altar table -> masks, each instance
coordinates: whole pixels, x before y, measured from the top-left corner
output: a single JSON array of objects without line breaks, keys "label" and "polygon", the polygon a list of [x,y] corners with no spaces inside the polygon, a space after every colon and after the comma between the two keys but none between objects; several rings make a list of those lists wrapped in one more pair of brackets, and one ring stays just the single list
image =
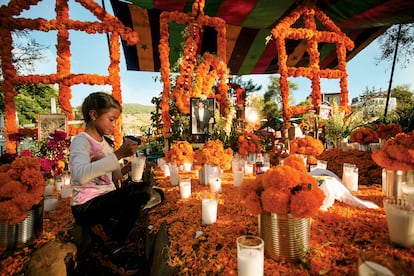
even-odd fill
[{"label": "altar table", "polygon": [[[157,186],[163,189],[165,194],[165,202],[152,210],[149,214],[151,233],[157,237],[154,249],[156,264],[152,269],[153,275],[163,275],[167,272],[173,275],[237,275],[237,257],[236,238],[245,234],[258,235],[258,218],[249,214],[239,193],[240,188],[233,185],[233,176],[231,171],[222,174],[222,191],[219,196],[218,214],[217,222],[211,225],[201,225],[201,192],[210,188],[205,185],[200,185],[195,171],[188,173],[180,172],[181,177],[192,177],[192,196],[188,199],[180,199],[179,186],[172,186],[169,177],[164,177],[162,171],[156,169]],[[371,201],[379,205],[379,209],[358,208],[337,201],[326,211],[319,210],[317,216],[312,219],[311,234],[311,247],[307,255],[301,262],[293,264],[282,260],[278,261],[265,257],[264,270],[266,275],[356,275],[358,259],[361,249],[372,249],[383,255],[396,260],[405,271],[405,275],[414,275],[414,249],[400,248],[390,243],[385,213],[382,202],[384,198],[381,187],[373,186],[360,186],[358,191],[353,193],[361,199]]]}]

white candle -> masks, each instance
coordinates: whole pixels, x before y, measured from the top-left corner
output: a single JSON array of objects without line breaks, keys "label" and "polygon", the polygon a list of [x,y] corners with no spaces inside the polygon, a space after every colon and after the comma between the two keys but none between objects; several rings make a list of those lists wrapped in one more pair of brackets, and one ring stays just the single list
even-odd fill
[{"label": "white candle", "polygon": [[58,201],[58,198],[55,196],[49,196],[51,197],[46,197],[44,200],[44,211],[46,212],[50,212],[56,210]]},{"label": "white candle", "polygon": [[169,167],[170,175],[171,185],[173,186],[177,186],[179,183],[179,176],[178,167],[175,165],[171,165],[171,163]]},{"label": "white candle", "polygon": [[64,180],[60,179],[58,180],[56,180],[55,183],[55,187],[56,191],[61,191],[62,186],[65,184]]},{"label": "white candle", "polygon": [[217,211],[218,203],[216,199],[208,198],[203,198],[202,201],[202,224],[212,224],[216,222],[217,218]]},{"label": "white candle", "polygon": [[146,157],[144,156],[140,156],[138,157],[134,157],[131,161],[131,177],[132,181],[136,182],[140,182],[142,179],[144,169],[145,165]]},{"label": "white candle", "polygon": [[351,172],[347,171],[345,171],[344,173],[343,171],[342,181],[345,186],[352,191],[357,191],[358,189],[358,173]]},{"label": "white candle", "polygon": [[241,276],[250,276],[263,275],[264,265],[264,258],[262,252],[257,249],[252,249],[244,248],[239,250],[237,254],[238,266],[238,275]]},{"label": "white candle", "polygon": [[244,166],[244,174],[247,175],[252,175],[253,173],[253,164],[249,163],[246,162]]},{"label": "white candle", "polygon": [[209,179],[209,183],[210,189],[211,192],[216,193],[221,192],[221,179],[217,177],[213,177]]},{"label": "white candle", "polygon": [[45,190],[43,195],[46,196],[52,195],[54,190],[54,185],[52,184],[48,184],[47,186],[46,184]]},{"label": "white candle", "polygon": [[57,113],[56,110],[56,99],[54,98],[52,98],[50,99],[51,103],[51,114],[55,114]]},{"label": "white candle", "polygon": [[164,173],[164,175],[165,177],[170,176],[170,171],[169,166],[168,164],[164,164],[162,168]]},{"label": "white candle", "polygon": [[63,187],[62,185],[61,192],[61,198],[67,198],[72,196],[72,187],[69,185],[64,185]]},{"label": "white candle", "polygon": [[234,172],[234,186],[236,187],[240,187],[241,184],[243,180],[244,174],[245,173],[241,170],[239,171]]},{"label": "white candle", "polygon": [[191,172],[192,167],[192,163],[188,162],[187,162],[183,164],[183,171],[186,172]]},{"label": "white candle", "polygon": [[370,261],[365,261],[365,262],[358,266],[358,275],[363,276],[379,275],[388,276],[394,276],[394,273],[386,267],[374,262]]},{"label": "white candle", "polygon": [[179,183],[180,190],[180,194],[182,199],[185,199],[190,197],[191,195],[191,180],[189,179],[182,179],[184,180],[180,180],[180,185]]}]

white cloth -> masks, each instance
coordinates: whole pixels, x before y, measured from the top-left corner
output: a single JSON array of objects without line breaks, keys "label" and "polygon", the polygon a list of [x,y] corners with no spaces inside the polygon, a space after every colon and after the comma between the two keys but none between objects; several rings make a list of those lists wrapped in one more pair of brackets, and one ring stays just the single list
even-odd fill
[{"label": "white cloth", "polygon": [[328,170],[318,168],[308,173],[313,176],[317,179],[319,183],[319,187],[323,190],[326,196],[324,201],[320,209],[326,210],[334,204],[335,200],[337,200],[356,207],[361,208],[371,208],[375,209],[379,206],[370,201],[362,200],[357,197],[343,184],[338,176],[334,173]]}]

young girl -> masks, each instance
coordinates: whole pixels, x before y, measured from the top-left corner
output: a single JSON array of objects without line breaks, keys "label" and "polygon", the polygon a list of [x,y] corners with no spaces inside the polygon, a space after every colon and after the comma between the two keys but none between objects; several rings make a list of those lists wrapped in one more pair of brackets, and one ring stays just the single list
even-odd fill
[{"label": "young girl", "polygon": [[137,152],[138,142],[130,139],[124,139],[122,146],[114,150],[105,137],[113,132],[117,120],[121,113],[121,107],[119,103],[113,96],[103,92],[95,92],[86,97],[82,105],[83,117],[86,123],[85,131],[77,135],[70,144],[70,161],[71,183],[73,188],[72,205],[72,212],[76,222],[86,227],[103,241],[114,240],[124,242],[128,234],[138,216],[139,212],[149,199],[151,191],[149,185],[142,184],[130,185],[117,189],[114,183],[121,177],[119,159],[133,155]]}]

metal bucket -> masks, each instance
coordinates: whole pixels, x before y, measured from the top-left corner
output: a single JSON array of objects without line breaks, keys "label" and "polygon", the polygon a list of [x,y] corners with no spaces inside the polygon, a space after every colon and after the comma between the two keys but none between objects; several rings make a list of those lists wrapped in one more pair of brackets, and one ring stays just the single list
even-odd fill
[{"label": "metal bucket", "polygon": [[260,237],[265,241],[264,251],[265,255],[275,260],[284,260],[293,263],[299,262],[305,255],[310,246],[311,218],[296,218],[288,214],[279,214],[264,212],[259,217],[259,229]]},{"label": "metal bucket", "polygon": [[386,194],[387,197],[398,198],[403,195],[402,190],[403,185],[414,186],[414,170],[407,171],[397,170],[393,170],[383,169],[382,174],[382,192]]},{"label": "metal bucket", "polygon": [[33,206],[32,209],[28,211],[28,217],[24,220],[18,224],[12,225],[6,224],[0,221],[0,253],[18,248],[24,247],[26,243],[27,243],[33,239],[41,236],[43,232],[43,201],[38,205]]}]

